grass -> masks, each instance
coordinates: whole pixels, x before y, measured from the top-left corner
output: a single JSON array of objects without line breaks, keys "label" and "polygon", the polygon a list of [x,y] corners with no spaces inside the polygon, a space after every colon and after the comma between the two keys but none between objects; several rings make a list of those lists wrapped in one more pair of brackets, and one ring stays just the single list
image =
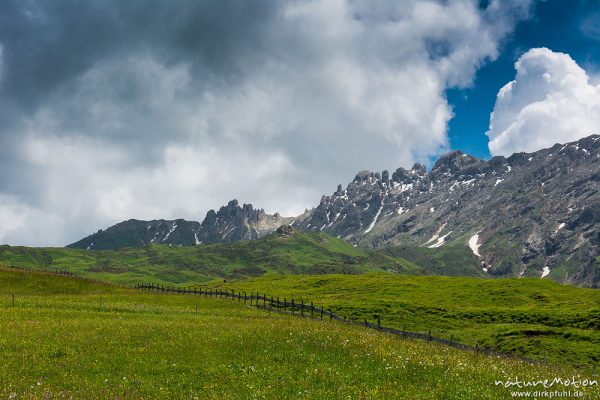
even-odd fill
[{"label": "grass", "polygon": [[367,320],[373,322],[380,316],[382,325],[419,332],[432,331],[433,335],[491,349],[578,366],[597,367],[600,362],[600,291],[557,284],[549,280],[512,278],[487,280],[473,278],[401,276],[381,273],[371,273],[358,276],[340,275],[310,276],[267,276],[217,285],[238,291],[267,293],[279,297],[323,305],[337,314],[359,321]]},{"label": "grass", "polygon": [[432,248],[413,246],[396,246],[373,251],[376,253],[381,253],[393,258],[398,258],[407,260],[429,272],[437,275],[454,276],[463,276],[490,277],[482,269],[478,259],[474,255],[471,249],[464,244],[468,238],[462,237],[439,248]]},{"label": "grass", "polygon": [[[149,294],[64,276],[0,269],[0,356],[0,399],[108,398],[131,399],[154,398],[211,399],[215,398],[316,399],[364,398],[375,399],[487,399],[510,398],[510,390],[494,385],[495,381],[508,379],[535,380],[576,376],[594,378],[568,366],[534,365],[513,359],[493,357],[425,342],[410,340],[331,322],[322,322],[252,309],[235,302],[186,296]],[[600,393],[597,386],[586,389],[588,398],[597,397]],[[11,293],[15,293],[15,307],[11,302]]]},{"label": "grass", "polygon": [[266,273],[287,274],[313,274],[336,273],[354,274],[383,269],[412,274],[431,273],[401,258],[378,254],[370,254],[343,241],[322,232],[312,233],[296,232],[292,235],[272,234],[257,240],[226,244],[205,244],[189,247],[173,247],[155,244],[147,247],[97,251],[66,248],[39,248],[0,246],[0,265],[68,270],[84,277],[128,284],[143,282],[182,286],[218,280],[259,276]]}]

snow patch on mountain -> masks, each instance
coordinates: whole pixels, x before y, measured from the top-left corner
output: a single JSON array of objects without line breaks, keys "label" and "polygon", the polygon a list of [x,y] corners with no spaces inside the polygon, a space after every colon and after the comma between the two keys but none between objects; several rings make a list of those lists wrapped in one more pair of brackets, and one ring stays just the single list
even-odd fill
[{"label": "snow patch on mountain", "polygon": [[383,204],[382,204],[375,216],[373,220],[369,226],[364,232],[365,233],[367,233],[371,231],[375,225],[383,209]]},{"label": "snow patch on mountain", "polygon": [[477,257],[481,257],[481,256],[478,250],[480,246],[480,244],[478,244],[479,236],[479,232],[478,232],[472,236],[471,237],[468,242],[468,244],[472,251]]}]

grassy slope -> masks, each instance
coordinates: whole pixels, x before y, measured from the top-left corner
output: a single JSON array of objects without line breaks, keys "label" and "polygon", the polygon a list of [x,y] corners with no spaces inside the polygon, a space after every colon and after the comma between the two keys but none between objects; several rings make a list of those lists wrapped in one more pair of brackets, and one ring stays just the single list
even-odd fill
[{"label": "grassy slope", "polygon": [[[567,366],[532,366],[524,362],[461,351],[425,342],[409,340],[330,322],[321,322],[251,309],[234,302],[184,296],[142,293],[65,277],[0,269],[0,356],[0,398],[44,399],[49,398],[192,398],[295,398],[334,399],[344,398],[479,399],[509,398],[509,390],[495,386],[494,381],[517,377],[527,380],[577,376],[577,372]],[[10,305],[10,293],[16,293],[15,308]],[[600,392],[597,387],[588,396],[598,396]]]},{"label": "grassy slope", "polygon": [[35,248],[0,246],[0,264],[29,267],[44,267],[54,269],[67,269],[81,276],[129,284],[148,282],[167,285],[187,285],[218,279],[229,279],[261,275],[266,272],[314,274],[333,273],[359,273],[382,268],[412,274],[426,272],[408,261],[386,255],[372,256],[346,242],[323,233],[296,233],[290,237],[273,234],[257,240],[227,244],[209,244],[190,247],[172,247],[156,244],[145,248],[134,248],[109,251],[98,251],[62,248]]},{"label": "grassy slope", "polygon": [[488,277],[490,276],[484,272],[479,264],[479,260],[475,257],[471,249],[464,244],[465,238],[461,238],[438,248],[431,248],[412,246],[395,246],[375,251],[394,258],[400,258],[408,260],[413,263],[434,274],[449,276],[465,276]]},{"label": "grassy slope", "polygon": [[426,332],[431,328],[433,335],[459,340],[463,342],[516,353],[539,359],[545,358],[572,364],[600,365],[600,291],[564,286],[547,280],[514,278],[489,280],[465,278],[401,276],[381,273],[373,273],[359,276],[338,275],[316,276],[268,276],[242,281],[236,281],[221,285],[235,290],[260,292],[324,305],[342,315],[362,321],[366,318],[373,322],[379,314],[383,325],[415,331]]}]

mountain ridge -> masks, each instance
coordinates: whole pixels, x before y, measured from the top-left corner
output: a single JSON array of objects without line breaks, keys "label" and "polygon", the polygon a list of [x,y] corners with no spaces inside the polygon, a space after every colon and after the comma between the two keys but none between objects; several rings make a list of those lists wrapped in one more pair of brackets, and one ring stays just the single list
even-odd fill
[{"label": "mountain ridge", "polygon": [[[274,231],[280,225],[289,224],[302,231],[322,231],[364,248],[411,247],[440,248],[453,243],[468,246],[485,274],[493,277],[508,276],[548,277],[561,282],[596,287],[600,281],[600,272],[596,258],[600,251],[600,136],[592,135],[579,140],[528,153],[516,153],[508,157],[496,156],[486,161],[456,150],[442,155],[429,172],[418,162],[410,169],[398,168],[390,174],[387,170],[381,172],[359,171],[345,189],[340,184],[331,195],[323,195],[318,205],[297,217],[282,217],[277,213],[270,215],[248,203],[241,206],[234,199],[217,211],[210,210],[201,224],[189,222],[194,239],[178,243],[164,243],[175,245],[188,245],[198,243],[226,243],[257,238]],[[164,227],[159,236],[164,237],[168,231]],[[174,231],[168,239],[178,238]]]}]

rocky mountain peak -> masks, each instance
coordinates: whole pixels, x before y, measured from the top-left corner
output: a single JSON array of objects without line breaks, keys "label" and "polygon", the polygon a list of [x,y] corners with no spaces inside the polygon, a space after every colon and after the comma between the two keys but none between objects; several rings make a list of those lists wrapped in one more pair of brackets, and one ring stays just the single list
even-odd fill
[{"label": "rocky mountain peak", "polygon": [[600,253],[600,136],[594,135],[575,142],[557,145],[531,153],[516,153],[509,157],[497,156],[487,161],[456,151],[442,155],[429,172],[421,164],[415,164],[411,169],[397,168],[390,177],[388,171],[376,173],[361,170],[343,192],[340,184],[332,196],[324,196],[319,205],[293,226],[301,230],[316,231],[321,230],[354,243],[369,247],[381,247],[391,245],[408,245],[440,249],[452,244],[470,248],[474,266],[481,265],[482,274],[497,276],[550,276],[559,281],[589,285],[600,284],[600,269],[596,265],[596,255]]},{"label": "rocky mountain peak", "polygon": [[427,172],[425,166],[417,162],[418,163],[414,163],[411,169],[411,170],[416,172],[419,175],[423,175]]},{"label": "rocky mountain peak", "polygon": [[353,182],[359,182],[367,180],[367,179],[373,175],[370,171],[366,170],[364,170],[358,172],[353,180]]},{"label": "rocky mountain peak", "polygon": [[101,230],[66,247],[94,250],[100,250],[130,247],[141,247],[153,244],[163,244],[175,246],[190,246],[196,244],[197,240],[197,235],[201,225],[195,221],[187,221],[182,219],[172,220],[157,220],[147,221],[132,219],[119,223],[104,230]]},{"label": "rocky mountain peak", "polygon": [[443,155],[437,160],[432,169],[431,174],[433,179],[445,174],[454,176],[458,176],[462,175],[469,176],[475,175],[479,173],[484,173],[488,167],[485,161],[459,151],[452,151],[454,152],[447,153]]},{"label": "rocky mountain peak", "polygon": [[235,199],[228,202],[226,206],[221,207],[218,212],[210,209],[201,225],[198,239],[200,243],[217,243],[256,239],[274,231],[281,225],[290,222],[291,218],[281,217],[277,212],[273,215],[266,214],[264,209],[255,209],[252,204],[243,204],[240,208],[238,200]]},{"label": "rocky mountain peak", "polygon": [[[381,172],[359,171],[345,189],[340,183],[331,195],[322,197],[318,205],[293,219],[267,214],[264,210],[232,200],[218,210],[209,210],[202,224],[182,220],[126,221],[74,243],[72,247],[96,249],[147,245],[151,243],[182,244],[225,242],[254,239],[287,225],[301,231],[323,231],[364,247],[406,246],[467,251],[468,256],[460,261],[472,266],[474,275],[548,277],[562,282],[593,286],[600,286],[600,270],[596,257],[600,252],[600,136],[593,135],[575,142],[560,144],[531,153],[516,153],[508,157],[496,156],[487,161],[456,151],[445,154],[436,162],[429,173],[423,165],[416,163],[411,169],[397,168],[392,174],[387,169]],[[278,234],[285,234],[290,228],[283,227]]]}]

